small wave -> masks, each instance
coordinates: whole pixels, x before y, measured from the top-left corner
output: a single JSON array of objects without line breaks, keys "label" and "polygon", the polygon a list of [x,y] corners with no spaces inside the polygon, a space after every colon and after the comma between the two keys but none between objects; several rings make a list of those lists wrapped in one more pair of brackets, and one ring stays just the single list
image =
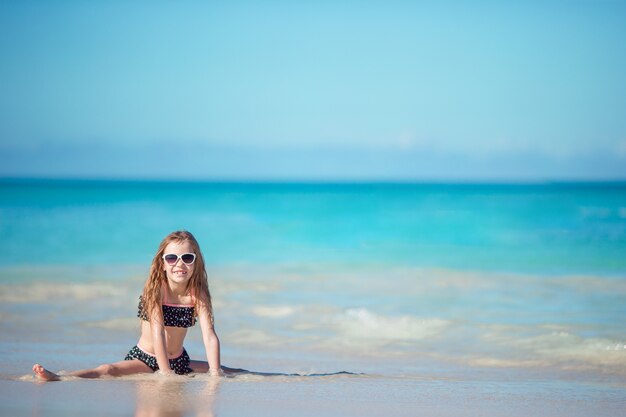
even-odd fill
[{"label": "small wave", "polygon": [[5,303],[37,303],[52,302],[56,303],[60,300],[88,300],[109,297],[113,298],[123,296],[129,293],[127,289],[118,283],[113,284],[101,282],[83,283],[60,283],[43,281],[41,282],[33,282],[26,285],[0,284],[0,302]]},{"label": "small wave", "polygon": [[251,309],[251,312],[255,315],[260,317],[275,318],[284,318],[293,315],[296,309],[293,306],[256,306]]},{"label": "small wave", "polygon": [[334,319],[335,328],[338,332],[339,337],[349,340],[356,340],[361,343],[365,340],[372,342],[383,343],[394,340],[401,341],[413,341],[436,337],[444,333],[451,325],[450,321],[437,318],[421,318],[407,315],[397,316],[386,316],[374,313],[363,308],[349,309]]},{"label": "small wave", "polygon": [[[265,372],[251,371],[243,369],[238,369],[225,367],[225,371],[224,378],[241,380],[258,381],[270,378],[273,380],[280,379],[290,380],[297,379],[320,378],[351,377],[366,376],[366,374],[345,371],[329,372],[305,372],[299,373]],[[60,371],[56,373],[60,377],[60,381],[106,381],[117,380],[140,381],[167,381],[178,382],[185,381],[192,379],[199,381],[215,381],[215,377],[201,373],[193,373],[186,375],[169,375],[165,380],[162,376],[152,373],[142,373],[117,377],[105,377],[93,379],[83,378],[67,375],[67,371]],[[40,383],[46,381],[39,379],[32,374],[18,376],[12,375],[0,374],[0,380],[9,380],[33,383]]]},{"label": "small wave", "polygon": [[[532,334],[538,329],[526,328],[513,329],[503,326],[491,328],[483,338],[485,342],[491,349],[499,350],[500,354],[475,357],[468,359],[468,364],[491,367],[537,367],[548,366],[560,368],[566,370],[585,370],[603,373],[626,375],[626,346],[624,342],[606,338],[590,337],[586,338],[565,330],[557,330],[544,333]],[[542,326],[543,328],[558,327],[559,326]]]},{"label": "small wave", "polygon": [[[290,380],[296,379],[323,378],[352,377],[359,377],[366,376],[366,374],[345,371],[329,372],[310,372],[294,373],[272,372],[266,372],[250,371],[241,369],[237,369],[227,373],[225,376],[229,378],[237,378],[238,380],[247,379],[259,380],[265,378],[270,378],[273,380],[279,379]],[[196,374],[201,376],[204,374]]]}]

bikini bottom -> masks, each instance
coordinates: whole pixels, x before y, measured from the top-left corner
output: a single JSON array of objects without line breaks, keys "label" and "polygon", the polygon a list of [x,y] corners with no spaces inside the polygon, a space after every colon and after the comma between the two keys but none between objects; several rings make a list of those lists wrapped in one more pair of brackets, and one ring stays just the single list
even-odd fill
[{"label": "bikini bottom", "polygon": [[[141,361],[151,368],[153,371],[157,371],[159,367],[157,363],[156,356],[146,352],[136,345],[128,352],[124,360],[130,360],[137,359]],[[189,365],[190,363],[190,359],[184,347],[182,353],[178,357],[169,359],[170,368],[175,371],[176,374],[183,375],[193,372]]]}]

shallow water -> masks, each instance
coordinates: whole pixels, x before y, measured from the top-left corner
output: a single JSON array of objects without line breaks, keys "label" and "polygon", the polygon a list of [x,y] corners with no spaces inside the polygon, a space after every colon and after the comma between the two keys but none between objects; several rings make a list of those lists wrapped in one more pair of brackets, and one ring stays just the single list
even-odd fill
[{"label": "shallow water", "polygon": [[[448,366],[463,366],[473,369],[548,369],[552,372],[583,372],[606,378],[626,378],[626,351],[622,323],[626,285],[623,281],[590,276],[541,276],[415,268],[392,268],[373,265],[357,267],[309,265],[300,266],[247,266],[211,268],[211,285],[215,301],[216,327],[222,341],[224,361],[230,366],[247,368],[264,365],[256,361],[247,364],[248,358],[280,356],[284,363],[282,370],[262,367],[263,372],[342,371],[377,373],[410,369],[418,376],[427,362]],[[137,300],[143,283],[140,276],[108,281],[105,276],[101,279],[82,283],[27,280],[25,284],[0,284],[0,312],[3,329],[0,346],[11,355],[28,351],[28,343],[43,343],[74,351],[83,358],[94,345],[105,343],[116,348],[99,349],[92,361],[118,361],[136,341],[139,325],[136,315]],[[198,329],[192,328],[185,344],[192,357],[203,352]],[[90,363],[64,365],[83,367]],[[323,364],[328,360],[335,368]]]},{"label": "shallow water", "polygon": [[[83,415],[96,406],[96,415],[212,415],[454,415],[509,416],[514,415],[619,416],[626,397],[626,335],[622,329],[626,308],[626,186],[622,185],[394,185],[27,182],[0,181],[0,250],[11,261],[0,270],[0,381],[1,415]],[[365,375],[313,377],[242,375],[215,383],[204,376],[165,382],[147,377],[37,384],[29,377],[32,364],[38,361],[53,370],[71,370],[119,360],[138,341],[137,303],[154,249],[167,231],[186,227],[196,234],[206,254],[224,365],[262,372],[306,375],[344,371]],[[203,348],[198,328],[191,330],[185,345],[193,359],[202,359]]]}]

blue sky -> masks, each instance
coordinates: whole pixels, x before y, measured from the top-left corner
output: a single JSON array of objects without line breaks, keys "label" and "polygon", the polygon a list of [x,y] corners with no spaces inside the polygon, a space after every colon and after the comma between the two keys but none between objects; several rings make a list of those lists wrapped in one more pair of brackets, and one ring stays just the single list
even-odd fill
[{"label": "blue sky", "polygon": [[0,176],[193,179],[459,180],[626,179],[626,2],[616,1],[547,1],[423,2],[377,1],[243,2],[0,2]]}]

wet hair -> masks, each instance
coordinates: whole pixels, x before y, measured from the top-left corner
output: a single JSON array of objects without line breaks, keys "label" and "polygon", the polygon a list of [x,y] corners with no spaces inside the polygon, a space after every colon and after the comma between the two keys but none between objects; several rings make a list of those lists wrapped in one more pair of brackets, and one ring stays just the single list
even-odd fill
[{"label": "wet hair", "polygon": [[163,296],[162,292],[164,283],[167,281],[163,258],[165,248],[172,242],[180,244],[187,242],[191,244],[193,251],[196,255],[193,272],[188,284],[187,292],[193,294],[196,314],[200,311],[202,307],[208,312],[211,324],[214,323],[211,297],[208,285],[208,280],[203,256],[198,243],[194,236],[189,231],[175,231],[166,236],[160,244],[152,262],[149,275],[144,286],[142,297],[143,299],[143,313],[147,317],[155,317],[163,322],[161,304]]}]

